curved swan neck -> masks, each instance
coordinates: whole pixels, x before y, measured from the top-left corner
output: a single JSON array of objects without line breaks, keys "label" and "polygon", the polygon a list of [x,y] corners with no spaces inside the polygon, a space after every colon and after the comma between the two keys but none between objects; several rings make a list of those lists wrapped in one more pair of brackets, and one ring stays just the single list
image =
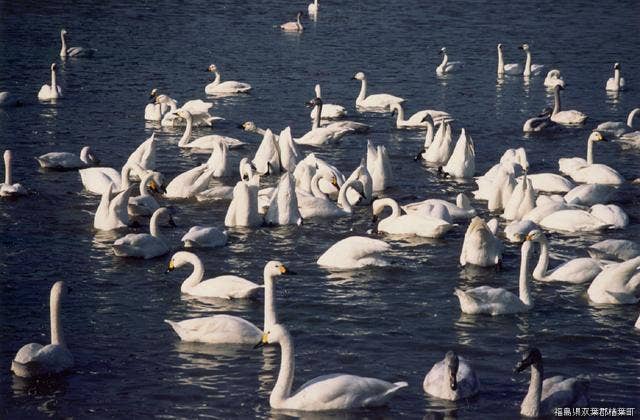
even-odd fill
[{"label": "curved swan neck", "polygon": [[425,149],[429,147],[433,142],[434,138],[434,127],[431,121],[425,121],[426,126],[427,128],[425,136],[424,147]]},{"label": "curved swan neck", "polygon": [[527,394],[524,399],[521,406],[521,414],[530,417],[538,417],[540,408],[540,404],[542,392],[543,367],[541,363],[536,363],[531,366],[531,375],[529,387]]},{"label": "curved swan neck", "polygon": [[526,55],[525,66],[523,74],[525,76],[529,76],[531,73],[531,60],[532,62],[531,52],[528,50],[526,50]]},{"label": "curved swan neck", "polygon": [[192,129],[193,119],[191,115],[189,115],[186,119],[186,125],[185,130],[181,138],[178,143],[179,148],[180,147],[184,147],[188,144],[190,136],[191,136]]},{"label": "curved swan neck", "polygon": [[61,31],[60,35],[61,37],[61,45],[62,43],[60,54],[61,57],[66,57],[67,55],[67,50],[65,36],[63,32]]},{"label": "curved swan neck", "polygon": [[148,172],[150,173],[145,174],[141,179],[139,187],[140,196],[150,196],[147,184],[152,175],[152,173]]},{"label": "curved swan neck", "polygon": [[126,164],[122,167],[121,174],[121,184],[119,188],[119,190],[127,190],[130,186],[130,179],[129,181],[130,174],[133,168],[131,164]]},{"label": "curved swan neck", "polygon": [[533,304],[532,299],[530,294],[528,278],[528,265],[530,253],[531,248],[527,247],[527,249],[523,248],[521,255],[521,260],[519,282],[519,298],[525,305],[530,306]]},{"label": "curved swan neck", "polygon": [[557,87],[554,91],[554,107],[552,113],[553,116],[559,112],[560,112],[561,108],[560,95],[559,90]]},{"label": "curved swan neck", "polygon": [[160,238],[161,238],[161,235],[159,231],[158,224],[158,218],[160,217],[160,213],[161,212],[158,211],[154,212],[150,220],[150,233],[153,237]]},{"label": "curved swan neck", "polygon": [[52,68],[51,71],[51,88],[52,92],[54,95],[57,94],[57,86],[56,73],[55,68]]},{"label": "curved swan neck", "polygon": [[181,291],[184,292],[200,283],[204,275],[204,268],[202,262],[196,255],[192,254],[183,257],[184,260],[193,265],[193,270],[190,276],[187,277],[183,282],[181,286]]},{"label": "curved swan neck", "polygon": [[539,240],[540,246],[540,253],[538,261],[536,266],[533,272],[533,278],[537,280],[543,280],[547,273],[549,258],[548,242],[546,238],[542,238]]},{"label": "curved swan neck", "polygon": [[50,295],[50,318],[51,340],[51,344],[55,344],[63,346],[66,346],[64,339],[60,317],[60,309],[61,295],[58,288]]},{"label": "curved swan neck", "polygon": [[639,112],[640,114],[640,108],[634,108],[636,109],[632,110],[628,116],[627,121],[627,126],[631,128],[633,127],[633,122],[635,117]]},{"label": "curved swan neck", "polygon": [[397,113],[396,120],[396,125],[399,126],[404,122],[404,111],[402,105],[398,104],[397,103],[394,107],[394,109]]},{"label": "curved swan neck", "polygon": [[216,70],[215,72],[214,70],[215,77],[213,82],[211,83],[215,86],[220,84],[221,82],[221,76],[218,70]]},{"label": "curved swan neck", "polygon": [[589,139],[588,141],[587,152],[587,163],[588,165],[592,165],[593,163],[593,140]]},{"label": "curved swan neck", "polygon": [[4,154],[5,176],[5,185],[9,186],[12,185],[12,173],[11,156],[11,152],[7,151],[6,150]]},{"label": "curved swan neck", "polygon": [[498,65],[497,74],[500,75],[504,75],[504,68],[503,53],[501,49],[502,48],[498,48]]},{"label": "curved swan neck", "polygon": [[265,272],[264,275],[264,300],[264,320],[263,331],[266,332],[269,328],[278,323],[277,318],[275,296],[275,279],[269,274]]},{"label": "curved swan neck", "polygon": [[323,177],[319,172],[316,172],[312,178],[310,183],[311,191],[314,197],[327,199],[327,195],[323,192],[322,191],[319,186],[320,179],[324,178]]},{"label": "curved swan neck", "polygon": [[293,382],[295,368],[294,347],[292,339],[288,332],[286,332],[279,338],[279,342],[281,350],[281,362],[277,380],[270,396],[270,405],[273,407],[281,406],[284,401],[289,398]]},{"label": "curved swan neck", "polygon": [[380,205],[384,207],[387,206],[391,208],[392,212],[390,216],[388,216],[388,219],[394,219],[400,216],[400,207],[398,203],[394,200],[390,198],[383,198],[385,199],[380,199],[377,201],[381,204]]},{"label": "curved swan neck", "polygon": [[340,187],[338,201],[341,205],[344,211],[351,213],[353,209],[347,198],[347,192],[348,188],[352,187],[355,183],[360,181],[353,180],[346,182]]},{"label": "curved swan neck", "polygon": [[367,88],[367,83],[366,78],[363,78],[361,81],[361,88],[358,96],[356,102],[358,102],[362,101],[366,98]]}]

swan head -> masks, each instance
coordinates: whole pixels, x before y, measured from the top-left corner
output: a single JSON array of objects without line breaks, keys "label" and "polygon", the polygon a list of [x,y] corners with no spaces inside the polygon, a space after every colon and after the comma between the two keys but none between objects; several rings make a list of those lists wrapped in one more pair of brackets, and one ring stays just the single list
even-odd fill
[{"label": "swan head", "polygon": [[207,72],[211,72],[214,73],[218,71],[217,66],[214,64],[212,64],[208,67]]},{"label": "swan head", "polygon": [[497,48],[500,50],[504,49],[503,48],[503,44],[499,43],[498,45],[497,43]]},{"label": "swan head", "polygon": [[62,31],[60,32],[62,36],[68,35],[67,34],[66,28],[65,30],[64,28],[60,30]]},{"label": "swan head", "polygon": [[445,356],[445,362],[446,370],[449,374],[450,388],[455,391],[457,388],[457,375],[459,364],[459,359],[457,355],[454,351],[448,351]]},{"label": "swan head", "polygon": [[620,70],[621,68],[620,63],[616,62],[613,67],[615,71],[616,70]]},{"label": "swan head", "polygon": [[282,339],[283,340],[290,340],[290,335],[286,328],[280,324],[274,324],[265,331],[262,336],[261,341],[254,346],[254,348],[258,348],[268,344],[280,343]]},{"label": "swan head", "polygon": [[157,88],[153,88],[150,93],[149,96],[150,99],[153,99],[157,97],[158,95],[158,90]]},{"label": "swan head", "polygon": [[552,113],[553,109],[549,107],[545,107],[538,116],[539,117],[550,117]]},{"label": "swan head", "polygon": [[607,140],[602,133],[602,132],[595,130],[589,135],[588,141],[595,142],[603,141],[607,141]]},{"label": "swan head", "polygon": [[533,365],[536,366],[540,366],[542,362],[542,356],[540,351],[536,348],[531,348],[524,353],[522,360],[517,363],[514,369],[514,373],[519,373],[523,371],[528,367]]},{"label": "swan head", "polygon": [[306,105],[307,107],[312,108],[316,106],[322,105],[322,101],[321,98],[317,97],[306,103]]},{"label": "swan head", "polygon": [[446,54],[447,50],[446,51],[446,47],[443,47],[440,49],[438,54],[441,55]]},{"label": "swan head", "polygon": [[529,45],[526,43],[523,44],[518,47],[518,48],[524,51],[529,51]]},{"label": "swan head", "polygon": [[352,79],[357,80],[366,80],[365,74],[363,72],[359,72],[355,74]]},{"label": "swan head", "polygon": [[192,117],[191,113],[187,110],[183,109],[180,109],[176,111],[176,115],[187,120],[191,119]]},{"label": "swan head", "polygon": [[265,265],[264,270],[264,274],[265,278],[270,277],[274,277],[284,275],[295,275],[296,273],[288,269],[284,264],[279,261],[270,261]]},{"label": "swan head", "polygon": [[67,287],[65,282],[63,281],[58,281],[52,286],[51,291],[51,296],[57,296],[61,298],[64,298],[71,290]]},{"label": "swan head", "polygon": [[531,230],[527,235],[526,234],[525,241],[529,241],[538,242],[547,239],[542,231],[538,229],[533,229],[535,230]]},{"label": "swan head", "polygon": [[197,255],[193,253],[184,251],[179,251],[174,254],[171,258],[168,264],[167,269],[165,272],[166,273],[170,272],[177,268],[180,268],[194,259],[200,259]]},{"label": "swan head", "polygon": [[55,71],[57,68],[57,67],[56,63],[52,63],[50,69],[51,67],[51,71]]},{"label": "swan head", "polygon": [[238,127],[246,131],[253,132],[254,132],[258,129],[257,128],[256,124],[252,121],[247,121],[243,123]]}]

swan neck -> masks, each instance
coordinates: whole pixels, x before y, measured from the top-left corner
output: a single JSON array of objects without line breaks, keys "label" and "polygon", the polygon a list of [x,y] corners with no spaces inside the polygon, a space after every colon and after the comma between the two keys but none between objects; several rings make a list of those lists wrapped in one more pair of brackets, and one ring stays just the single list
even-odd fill
[{"label": "swan neck", "polygon": [[618,87],[620,87],[621,76],[620,69],[616,69],[618,68],[614,69],[614,79],[617,86]]},{"label": "swan neck", "polygon": [[546,238],[542,238],[539,243],[540,243],[540,253],[538,261],[536,266],[533,272],[533,278],[537,280],[543,280],[547,273],[548,266],[549,260],[549,255],[548,242]]},{"label": "swan neck", "polygon": [[11,159],[10,154],[5,152],[4,156],[5,172],[5,185],[9,186],[12,185],[12,170]]},{"label": "swan neck", "polygon": [[633,122],[635,117],[639,112],[640,114],[640,108],[635,108],[634,110],[629,113],[627,120],[627,126],[631,128],[633,127]]},{"label": "swan neck", "polygon": [[503,53],[501,49],[499,47],[498,49],[498,65],[497,74],[499,75],[503,75],[504,73],[504,68]]},{"label": "swan neck", "polygon": [[64,339],[60,317],[60,309],[61,295],[57,288],[56,291],[50,295],[50,318],[51,340],[51,344],[55,344],[63,346],[66,346]]},{"label": "swan neck", "polygon": [[215,76],[213,83],[213,85],[219,85],[221,82],[221,76],[220,74],[217,70],[214,72]]},{"label": "swan neck", "polygon": [[56,73],[55,69],[52,69],[51,72],[51,87],[52,93],[56,94],[57,92],[57,86]]},{"label": "swan neck", "polygon": [[524,69],[523,75],[525,76],[529,76],[531,73],[531,62],[532,60],[531,53],[528,49],[526,52],[525,68]]},{"label": "swan neck", "polygon": [[317,111],[314,116],[312,129],[314,130],[320,127],[320,123],[322,110],[322,104],[321,102],[316,105],[316,107]]},{"label": "swan neck", "polygon": [[531,298],[528,279],[528,266],[530,253],[528,249],[527,251],[522,253],[521,260],[519,280],[519,297],[523,304],[527,306],[532,306],[533,303]]},{"label": "swan neck", "polygon": [[433,124],[429,121],[426,121],[426,124],[427,128],[425,136],[424,147],[425,149],[429,147],[433,142],[434,138],[434,128]]},{"label": "swan neck", "polygon": [[396,122],[397,126],[401,125],[404,121],[404,112],[403,108],[401,104],[397,104],[395,107],[396,113],[397,111]]},{"label": "swan neck", "polygon": [[148,173],[142,177],[140,182],[139,189],[140,196],[148,196],[150,195],[148,190],[147,185],[149,178],[153,175],[150,173]]},{"label": "swan neck", "polygon": [[66,57],[67,55],[67,51],[66,42],[65,38],[64,33],[61,32],[60,37],[61,35],[61,47],[60,56],[62,57]]},{"label": "swan neck", "polygon": [[353,209],[347,198],[347,191],[354,183],[360,181],[354,180],[348,181],[350,182],[346,182],[340,187],[338,201],[341,205],[344,211],[351,213]]},{"label": "swan neck", "polygon": [[158,226],[158,219],[160,215],[160,211],[155,211],[157,212],[154,212],[150,220],[150,234],[154,237],[159,238],[161,237]]},{"label": "swan neck", "polygon": [[278,323],[277,318],[275,296],[275,280],[270,274],[264,273],[264,300],[264,322],[263,331],[267,332],[269,328]]},{"label": "swan neck", "polygon": [[189,255],[184,257],[186,261],[193,265],[193,270],[190,276],[185,279],[181,286],[181,291],[184,293],[188,292],[188,290],[194,287],[201,282],[204,276],[204,267],[201,260],[197,256],[193,255]]},{"label": "swan neck", "polygon": [[314,197],[326,199],[327,197],[325,193],[320,189],[319,184],[321,177],[322,179],[322,175],[318,172],[315,173],[311,180],[311,193],[312,193]]},{"label": "swan neck", "polygon": [[524,399],[521,406],[521,414],[530,417],[538,417],[540,408],[540,404],[542,392],[542,385],[543,369],[542,364],[535,364],[531,365],[531,374],[529,388],[527,394]]},{"label": "swan neck", "polygon": [[290,395],[294,377],[295,366],[294,351],[294,346],[291,337],[288,332],[280,337],[279,342],[281,350],[281,362],[277,380],[270,396],[270,406],[275,407],[282,406],[282,404]]},{"label": "swan neck", "polygon": [[442,61],[440,66],[444,68],[448,62],[448,55],[445,53],[443,53],[443,56]]},{"label": "swan neck", "polygon": [[587,154],[587,163],[588,165],[592,165],[593,163],[593,142],[590,138],[588,141]]},{"label": "swan neck", "polygon": [[130,164],[125,164],[122,169],[121,172],[121,181],[120,190],[125,190],[129,188],[130,186],[130,179],[129,181],[130,174],[133,168]]},{"label": "swan neck", "polygon": [[362,79],[361,82],[361,88],[358,96],[356,102],[358,102],[362,101],[366,98],[367,88],[367,83],[366,79]]},{"label": "swan neck", "polygon": [[561,106],[560,100],[560,96],[559,89],[555,89],[554,94],[554,109],[553,107],[552,115],[554,115],[560,112]]},{"label": "swan neck", "polygon": [[192,116],[189,115],[186,119],[186,125],[185,130],[178,144],[179,147],[184,147],[188,144],[190,136],[191,136],[193,120]]}]

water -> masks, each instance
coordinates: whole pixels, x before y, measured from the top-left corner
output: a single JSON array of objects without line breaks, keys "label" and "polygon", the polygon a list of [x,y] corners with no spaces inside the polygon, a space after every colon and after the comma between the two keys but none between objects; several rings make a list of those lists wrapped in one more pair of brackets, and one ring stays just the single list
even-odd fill
[{"label": "water", "polygon": [[[63,417],[285,417],[269,409],[268,396],[277,374],[279,351],[226,348],[181,343],[164,321],[228,312],[262,325],[262,302],[203,302],[181,297],[178,286],[189,270],[183,269],[164,275],[168,256],[145,262],[114,258],[109,244],[120,234],[96,234],[91,225],[98,198],[83,193],[78,173],[40,173],[32,157],[54,150],[76,151],[90,144],[106,166],[120,167],[130,152],[155,130],[160,140],[158,166],[169,179],[207,157],[177,150],[180,131],[144,125],[143,107],[152,86],[181,101],[203,97],[209,63],[216,62],[226,80],[249,81],[255,88],[250,96],[215,101],[214,114],[226,118],[214,131],[252,142],[248,148],[230,153],[234,167],[243,155],[252,156],[260,138],[235,128],[246,119],[279,130],[289,124],[297,137],[309,128],[308,111],[302,104],[312,98],[314,83],[321,83],[326,101],[347,106],[352,119],[374,125],[368,138],[389,148],[397,184],[385,193],[404,203],[433,196],[452,199],[458,191],[472,191],[475,185],[444,180],[411,159],[420,147],[423,134],[395,130],[388,115],[356,113],[353,108],[360,84],[350,79],[357,70],[367,72],[371,93],[387,92],[407,98],[407,112],[428,108],[447,110],[457,118],[456,131],[464,125],[476,143],[478,173],[486,171],[507,148],[525,146],[534,172],[557,171],[557,158],[585,155],[587,134],[599,121],[624,120],[629,110],[638,105],[638,3],[489,2],[322,2],[318,22],[308,22],[304,34],[282,34],[274,25],[292,19],[300,6],[287,2],[111,2],[107,5],[79,1],[66,5],[27,1],[4,4],[1,20],[0,86],[28,99],[25,107],[0,111],[0,145],[14,150],[14,178],[32,191],[28,198],[0,201],[0,338],[0,398],[3,418]],[[354,217],[331,222],[308,220],[303,226],[232,231],[228,247],[200,252],[208,277],[229,272],[260,282],[263,265],[270,259],[281,259],[300,275],[278,281],[278,317],[291,330],[296,346],[296,387],[317,375],[337,371],[410,382],[410,387],[393,399],[389,408],[352,415],[373,418],[415,418],[452,410],[461,418],[517,417],[529,375],[511,373],[521,350],[533,345],[543,350],[546,376],[590,374],[592,406],[638,407],[639,380],[638,332],[632,329],[639,306],[593,307],[587,301],[584,286],[533,284],[536,309],[525,315],[490,317],[462,316],[452,289],[488,284],[516,290],[520,249],[508,244],[502,271],[461,269],[457,261],[466,225],[459,226],[439,241],[391,240],[393,267],[332,274],[313,263],[335,240],[370,229],[370,209],[359,208]],[[530,43],[535,63],[560,68],[568,85],[562,96],[567,109],[578,109],[591,116],[585,127],[529,138],[521,135],[522,122],[551,102],[537,76],[526,86],[518,76],[495,83],[496,43],[504,43],[506,62],[522,61],[519,43]],[[55,382],[27,384],[9,375],[10,361],[23,343],[48,341],[48,293],[53,281],[64,279],[74,290],[62,306],[65,335],[77,362],[73,373]],[[425,374],[451,348],[470,359],[483,385],[479,398],[454,405],[426,397],[421,386]],[[632,218],[627,230],[588,235],[550,236],[554,262],[585,255],[583,247],[605,238],[638,238],[638,186],[626,185],[616,199]],[[223,225],[226,203],[208,204],[171,202],[179,228],[165,231],[177,251],[181,235],[194,224]],[[313,150],[348,174],[356,167],[364,151],[365,136],[350,136],[339,145]],[[638,153],[610,143],[595,146],[595,160],[616,167],[628,180],[640,176]],[[56,105],[38,104],[35,99],[53,60],[60,63],[58,78],[66,96]],[[95,59],[59,61],[59,28],[66,27],[74,44],[98,48]],[[465,71],[442,80],[436,79],[437,50],[446,44],[452,60],[466,61]],[[618,60],[632,88],[615,98],[605,95],[604,84]]]}]

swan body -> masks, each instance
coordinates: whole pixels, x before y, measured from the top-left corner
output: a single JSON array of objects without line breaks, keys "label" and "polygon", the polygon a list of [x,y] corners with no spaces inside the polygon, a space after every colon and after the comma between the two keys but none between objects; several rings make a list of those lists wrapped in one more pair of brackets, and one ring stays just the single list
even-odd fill
[{"label": "swan body", "polygon": [[367,164],[367,169],[372,179],[372,188],[374,192],[383,191],[391,186],[393,181],[392,176],[392,171],[387,151],[385,146],[380,146],[375,147],[369,139],[367,142],[367,156],[366,160]]},{"label": "swan body", "polygon": [[446,164],[442,169],[444,173],[455,178],[461,179],[470,178],[475,174],[475,147],[472,138],[466,134],[466,130],[463,128],[451,155]]},{"label": "swan body", "polygon": [[[526,177],[531,182],[533,189],[538,192],[551,193],[567,193],[575,187],[573,183],[565,178],[559,175],[551,173],[541,173],[539,174],[527,174]],[[519,183],[523,178],[522,177],[518,178]]]},{"label": "swan body", "polygon": [[279,343],[281,350],[281,363],[277,381],[270,396],[270,406],[275,409],[280,409],[304,411],[323,411],[346,410],[362,408],[383,406],[399,390],[409,385],[405,382],[390,383],[379,379],[342,374],[323,375],[305,383],[292,395],[291,389],[293,384],[295,364],[294,359],[294,347],[292,338],[286,328],[278,323],[269,327],[259,343],[264,344]]},{"label": "swan body", "polygon": [[57,85],[56,78],[56,70],[57,66],[54,62],[51,66],[51,84],[49,85],[46,84],[42,86],[38,94],[38,100],[44,101],[55,100],[62,97],[62,91],[61,86]]},{"label": "swan body", "polygon": [[71,170],[94,166],[99,162],[90,149],[88,145],[82,148],[79,156],[66,152],[51,152],[40,156],[36,158],[41,168],[52,170]]},{"label": "swan body", "polygon": [[554,105],[553,110],[551,116],[551,121],[559,124],[566,125],[570,126],[583,124],[587,118],[587,115],[579,111],[575,110],[561,110],[560,94],[559,92],[565,88],[560,85],[556,85],[554,89]]},{"label": "swan body", "polygon": [[213,105],[213,103],[200,100],[190,100],[186,102],[179,108],[177,106],[177,102],[165,95],[161,95],[157,97],[156,102],[161,103],[166,102],[168,107],[170,108],[163,116],[161,120],[161,126],[166,127],[177,127],[186,125],[186,120],[178,115],[178,110],[188,111],[191,115],[193,120],[193,126],[198,127],[211,127],[216,121],[223,120],[223,118],[215,117],[210,114],[209,110]]},{"label": "swan body", "polygon": [[627,227],[629,223],[629,218],[622,208],[613,204],[606,205],[602,204],[596,204],[590,208],[590,213],[594,216],[608,224],[610,229],[623,229]]},{"label": "swan body", "polygon": [[66,43],[66,39],[67,31],[63,28],[60,33],[61,39],[61,44],[60,57],[64,59],[68,57],[76,58],[77,57],[91,57],[95,53],[95,49],[79,47],[67,47]]},{"label": "swan body", "polygon": [[257,227],[263,224],[263,220],[258,208],[258,176],[254,176],[250,181],[239,181],[234,188],[233,198],[228,208],[225,218],[225,226],[230,227]]},{"label": "swan body", "polygon": [[158,178],[158,173],[150,171],[143,175],[139,187],[140,191],[140,195],[134,197],[130,197],[128,203],[128,213],[132,216],[151,216],[154,212],[160,208],[160,207],[156,199],[150,194],[149,189],[159,193],[161,183]]},{"label": "swan body", "polygon": [[210,168],[214,169],[212,177],[216,178],[225,177],[229,175],[229,169],[227,156],[228,154],[228,147],[226,143],[222,141],[218,140],[213,143],[213,148],[210,156],[206,163]]},{"label": "swan body", "polygon": [[497,265],[500,261],[502,257],[502,243],[496,236],[496,232],[489,227],[480,217],[473,217],[465,234],[459,261],[462,266],[469,264],[483,267],[487,267]]},{"label": "swan body", "polygon": [[309,107],[314,107],[318,109],[318,113],[314,119],[311,131],[307,132],[304,136],[294,140],[297,144],[319,146],[329,142],[334,142],[339,140],[346,134],[353,132],[353,130],[349,127],[339,123],[321,127],[319,117],[322,113],[323,104],[321,98],[315,98],[306,104]]},{"label": "swan body", "polygon": [[[119,172],[112,168],[106,167],[92,167],[79,170],[83,187],[89,192],[95,194],[102,195],[109,185],[113,185],[113,191],[122,191],[127,189],[131,186],[129,179],[131,174],[134,170],[139,174],[144,174],[146,171],[134,164],[126,163]],[[159,173],[154,173],[161,179]]]},{"label": "swan body", "polygon": [[161,235],[158,228],[158,219],[161,217],[168,217],[171,224],[172,222],[168,209],[163,207],[156,210],[153,214],[150,221],[150,234],[129,234],[116,240],[112,247],[116,256],[123,257],[150,259],[167,254],[170,250],[165,240]]},{"label": "swan body", "polygon": [[498,63],[497,74],[498,76],[509,75],[521,75],[523,72],[522,67],[519,63],[504,64],[503,47],[502,43],[497,45],[498,59]]},{"label": "swan body", "polygon": [[[487,193],[487,207],[489,211],[498,211],[502,209],[506,209],[507,205],[511,200],[511,196],[513,195],[517,185],[512,167],[501,165],[498,172],[494,179],[489,186],[489,192]],[[529,192],[528,186],[523,184],[518,194],[521,199],[526,191],[529,195]],[[479,189],[476,198],[481,198],[482,189]],[[475,181],[481,186],[480,180],[479,179]],[[513,203],[518,203],[518,201],[514,199]]]},{"label": "swan body", "polygon": [[292,173],[294,173],[296,166],[301,159],[301,155],[296,146],[292,136],[290,127],[287,127],[281,131],[277,141],[278,147],[279,165],[280,169]]},{"label": "swan body", "polygon": [[[160,96],[167,96],[165,95],[158,95],[158,88],[153,88],[150,93],[149,98],[150,102],[145,106],[145,110],[144,117],[145,121],[149,121],[160,122],[169,109],[167,105],[163,103],[158,103],[156,99]],[[171,98],[171,100],[175,105],[176,101]]]},{"label": "swan body", "polygon": [[443,220],[430,217],[422,216],[415,214],[401,215],[400,207],[396,201],[390,198],[382,198],[374,201],[372,205],[374,218],[380,214],[384,208],[388,206],[392,209],[392,214],[378,222],[377,229],[380,232],[399,235],[416,236],[431,238],[440,238],[454,226]]},{"label": "swan body", "polygon": [[295,179],[291,173],[284,173],[281,178],[274,194],[265,217],[265,222],[272,225],[287,225],[294,224],[298,225],[302,224],[302,218],[298,208],[297,197],[295,191]]},{"label": "swan body", "polygon": [[358,72],[353,77],[353,79],[361,81],[361,88],[358,96],[356,99],[356,107],[364,109],[371,112],[385,112],[390,109],[391,105],[395,103],[401,103],[405,101],[403,98],[388,94],[376,94],[367,96],[367,80],[365,74],[362,72]]},{"label": "swan body", "polygon": [[3,155],[5,170],[5,179],[4,183],[0,183],[0,197],[15,197],[27,194],[27,190],[19,183],[13,183],[12,172],[12,152],[9,150],[5,150]]},{"label": "swan body", "polygon": [[320,190],[319,183],[320,179],[329,177],[333,178],[332,182],[337,185],[334,175],[328,175],[326,170],[321,170],[315,174],[312,180],[312,195],[298,195],[299,212],[304,219],[317,217],[329,218],[349,216],[353,213],[353,209],[347,197],[347,192],[351,188],[358,192],[362,196],[362,186],[356,178],[343,183],[339,191],[338,198],[338,202],[341,203],[341,207],[329,200],[326,194]]},{"label": "swan body", "polygon": [[639,301],[640,291],[640,273],[638,269],[640,266],[640,257],[636,257],[624,262],[605,266],[601,273],[594,279],[587,291],[590,300],[597,304],[634,304]]},{"label": "swan body", "polygon": [[422,110],[415,113],[405,120],[402,102],[395,102],[390,104],[390,109],[396,116],[396,128],[401,129],[422,129],[428,127],[428,122],[424,119],[429,115],[433,121],[439,123],[443,120],[452,120],[451,116],[448,112],[433,110]]},{"label": "swan body", "polygon": [[246,143],[234,138],[218,135],[209,135],[190,140],[193,123],[193,118],[190,112],[181,108],[175,113],[180,117],[185,119],[187,122],[183,135],[179,141],[178,146],[184,148],[206,150],[210,150],[214,148],[214,144],[218,142],[223,142],[231,149],[238,148],[244,146]]},{"label": "swan body", "polygon": [[319,7],[318,0],[314,0],[313,2],[308,5],[308,14],[310,15],[314,15],[318,13]]},{"label": "swan body", "polygon": [[216,168],[211,168],[208,164],[204,164],[186,171],[176,176],[166,187],[165,197],[172,199],[186,199],[194,197],[198,194],[206,190]]},{"label": "swan body", "polygon": [[58,281],[52,286],[50,294],[50,323],[51,343],[44,346],[37,343],[31,343],[21,347],[12,361],[11,366],[11,371],[17,376],[27,378],[31,378],[59,374],[73,367],[74,361],[72,354],[67,347],[64,339],[60,317],[60,307],[62,298],[66,296],[67,288],[63,281]]},{"label": "swan body", "polygon": [[556,69],[551,69],[547,74],[544,81],[544,86],[549,89],[553,89],[557,85],[564,87],[565,83],[561,75],[560,70]]},{"label": "swan body", "polygon": [[118,193],[113,198],[113,184],[110,184],[103,193],[94,217],[94,228],[100,230],[112,230],[128,226],[130,222],[128,212],[128,203],[132,187]]},{"label": "swan body", "polygon": [[524,77],[528,77],[534,75],[539,75],[544,67],[544,65],[532,64],[532,58],[530,49],[528,44],[525,43],[518,47],[520,49],[524,51],[526,55],[526,58],[524,66],[523,73],[522,73]]},{"label": "swan body", "polygon": [[317,261],[317,264],[324,267],[336,269],[357,269],[369,266],[387,266],[389,263],[383,258],[383,254],[387,252],[391,249],[390,245],[383,241],[366,237],[358,236],[351,236],[337,242],[324,252]]},{"label": "swan body", "polygon": [[564,200],[567,204],[574,205],[591,206],[597,204],[608,202],[613,194],[616,190],[615,187],[603,184],[583,184],[577,186],[564,195]]},{"label": "swan body", "polygon": [[267,175],[270,174],[279,174],[281,170],[280,165],[280,154],[279,147],[271,130],[267,129],[252,161],[252,163],[259,174]]},{"label": "swan body", "polygon": [[633,258],[640,256],[640,245],[632,241],[617,239],[608,239],[597,243],[587,248],[587,251],[592,258],[610,260],[626,261]]},{"label": "swan body", "polygon": [[210,248],[223,246],[227,243],[228,235],[226,231],[214,227],[194,226],[189,229],[189,230],[181,239],[185,248],[192,248],[196,247],[201,248]]},{"label": "swan body", "polygon": [[[207,189],[197,194],[196,197],[198,201],[228,200],[232,200],[234,187],[223,185],[219,185]],[[240,179],[247,181],[253,178],[253,171],[255,168],[249,161],[247,157],[241,159],[239,165]]]},{"label": "swan body", "polygon": [[614,63],[614,77],[607,80],[605,88],[609,92],[617,92],[625,89],[625,79],[620,76],[620,71],[621,67],[619,63]]},{"label": "swan body", "polygon": [[634,108],[628,115],[626,122],[617,122],[609,121],[599,124],[595,129],[600,132],[617,138],[622,136],[633,131],[633,123],[636,115],[640,114],[640,108]]},{"label": "swan body", "polygon": [[550,202],[538,205],[523,216],[522,220],[528,220],[538,224],[546,217],[558,211],[570,209],[574,207],[568,205],[564,202]]},{"label": "swan body", "polygon": [[428,148],[421,156],[428,162],[440,166],[445,165],[449,160],[453,151],[454,143],[453,145],[452,131],[449,122],[445,120],[438,129],[431,144]]},{"label": "swan body", "polygon": [[610,226],[607,223],[599,219],[588,212],[583,210],[573,209],[566,209],[557,211],[543,218],[539,223],[542,227],[550,230],[564,232],[590,232],[608,228]]},{"label": "swan body", "polygon": [[459,357],[454,351],[448,351],[444,359],[436,363],[426,375],[423,382],[423,388],[426,393],[441,399],[452,401],[456,401],[472,397],[479,393],[480,385],[475,372],[466,359]]},{"label": "swan body", "polygon": [[459,299],[462,312],[468,314],[489,314],[493,316],[498,315],[526,312],[530,310],[533,306],[533,301],[530,295],[528,280],[528,261],[532,247],[530,240],[525,240],[522,245],[521,252],[521,259],[519,285],[519,296],[514,294],[503,288],[495,288],[487,286],[482,286],[464,291],[456,289],[455,294]]},{"label": "swan body", "polygon": [[523,133],[536,133],[541,132],[548,128],[554,127],[551,118],[552,111],[549,107],[549,109],[545,109],[542,113],[525,121],[523,128]]},{"label": "swan body", "polygon": [[[348,114],[345,108],[339,105],[323,103],[321,119],[337,119],[345,117]],[[319,84],[315,84],[315,93],[317,97],[322,99],[321,88]],[[310,113],[310,117],[312,120],[315,119],[318,114],[318,108],[317,106],[312,109]],[[308,6],[311,7],[312,3]]]},{"label": "swan body", "polygon": [[593,153],[593,144],[597,142],[606,141],[605,137],[599,131],[593,131],[588,138],[587,151],[587,159],[575,158],[563,158],[558,161],[560,169],[560,171],[570,176],[574,181],[589,184],[603,184],[618,185],[624,183],[624,178],[615,170],[603,164],[594,164]]},{"label": "swan body", "polygon": [[251,85],[246,83],[234,81],[229,81],[221,82],[221,76],[215,64],[211,64],[207,71],[215,74],[215,78],[213,82],[205,86],[205,94],[216,94],[221,93],[228,94],[247,93],[252,89]]},{"label": "swan body", "polygon": [[506,220],[520,220],[530,211],[535,207],[536,193],[531,182],[525,174],[521,181],[514,189],[512,194],[506,204],[505,204],[503,216]]},{"label": "swan body", "polygon": [[[126,162],[131,165],[134,169],[155,170],[156,167],[157,142],[155,139],[155,132],[147,139],[138,146],[135,151],[131,153]],[[135,175],[141,176],[139,173]]]},{"label": "swan body", "polygon": [[407,214],[416,213],[422,213],[427,206],[443,205],[453,220],[468,220],[476,215],[476,210],[471,207],[468,197],[462,193],[459,193],[456,198],[456,205],[447,201],[438,199],[429,199],[419,202],[408,204],[401,207]]},{"label": "swan body", "polygon": [[464,62],[457,61],[449,62],[446,48],[442,47],[439,52],[440,55],[442,55],[442,61],[439,66],[437,66],[436,70],[436,74],[440,76],[458,71],[464,66]]},{"label": "swan body", "polygon": [[296,16],[296,21],[288,22],[285,23],[280,25],[280,28],[286,32],[301,32],[305,29],[304,28],[301,22],[301,18],[303,14],[302,12],[298,12]]}]

